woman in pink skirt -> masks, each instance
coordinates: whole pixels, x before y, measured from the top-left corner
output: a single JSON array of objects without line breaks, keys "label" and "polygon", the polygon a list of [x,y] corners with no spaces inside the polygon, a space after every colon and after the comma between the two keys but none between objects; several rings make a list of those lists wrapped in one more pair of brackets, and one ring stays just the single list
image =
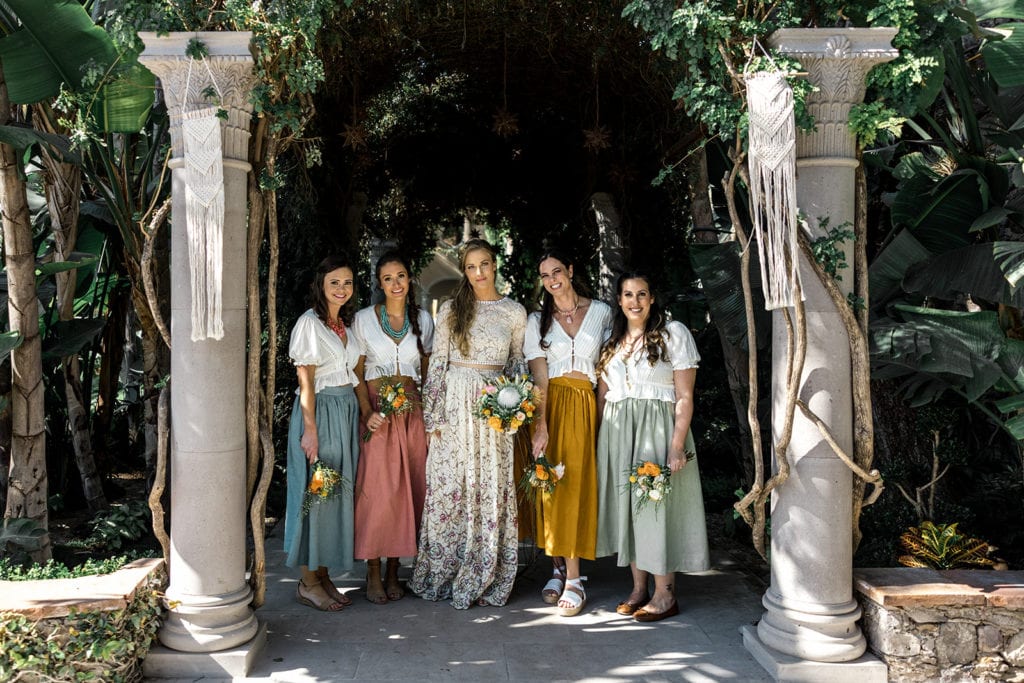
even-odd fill
[{"label": "woman in pink skirt", "polygon": [[[418,532],[425,494],[426,439],[422,408],[419,404],[419,386],[425,374],[433,339],[433,324],[430,315],[417,305],[407,260],[396,251],[388,251],[377,261],[375,274],[385,297],[384,302],[361,310],[355,316],[352,330],[360,341],[364,353],[355,369],[359,382],[356,389],[365,439],[362,445],[355,486],[354,557],[367,560],[367,600],[377,604],[399,599],[405,594],[398,580],[399,558],[416,556]],[[414,408],[386,415],[389,411],[382,408],[379,392],[384,381],[391,384],[399,383],[404,387],[405,399]],[[385,579],[381,577],[381,557],[387,558]]]}]

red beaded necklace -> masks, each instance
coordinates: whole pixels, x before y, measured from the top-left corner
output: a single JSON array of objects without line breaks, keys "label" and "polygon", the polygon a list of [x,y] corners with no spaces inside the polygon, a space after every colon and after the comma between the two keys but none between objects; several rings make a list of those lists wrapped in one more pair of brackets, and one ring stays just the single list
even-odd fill
[{"label": "red beaded necklace", "polygon": [[343,320],[339,317],[336,323],[328,318],[327,326],[334,331],[343,342],[346,338],[346,328]]}]

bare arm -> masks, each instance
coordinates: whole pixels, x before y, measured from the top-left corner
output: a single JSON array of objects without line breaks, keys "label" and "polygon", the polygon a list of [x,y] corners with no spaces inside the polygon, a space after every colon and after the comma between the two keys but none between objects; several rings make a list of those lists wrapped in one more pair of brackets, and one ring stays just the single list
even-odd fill
[{"label": "bare arm", "polygon": [[606,402],[606,395],[608,391],[608,386],[603,377],[598,380],[596,399],[596,405],[598,428],[603,417],[603,414]]},{"label": "bare arm", "polygon": [[685,443],[690,427],[694,408],[693,399],[693,392],[696,375],[696,367],[683,370],[673,370],[673,380],[675,389],[674,426],[668,458],[668,463],[672,472],[677,471],[686,465]]},{"label": "bare arm", "polygon": [[361,355],[353,371],[359,381],[354,390],[359,404],[360,414],[364,422],[368,421],[373,411],[369,398],[369,394],[365,378],[365,355]]},{"label": "bare arm", "polygon": [[316,366],[311,365],[296,366],[299,385],[300,401],[303,423],[303,431],[300,441],[300,445],[310,464],[316,462],[318,455],[318,439],[315,410],[316,410],[315,377]]},{"label": "bare arm", "polygon": [[547,446],[548,440],[548,431],[545,417],[546,409],[546,400],[549,380],[547,363],[545,357],[539,357],[529,361],[529,367],[533,378],[533,382],[538,391],[539,396],[534,414],[534,432],[532,442],[532,454],[535,459],[543,454]]}]

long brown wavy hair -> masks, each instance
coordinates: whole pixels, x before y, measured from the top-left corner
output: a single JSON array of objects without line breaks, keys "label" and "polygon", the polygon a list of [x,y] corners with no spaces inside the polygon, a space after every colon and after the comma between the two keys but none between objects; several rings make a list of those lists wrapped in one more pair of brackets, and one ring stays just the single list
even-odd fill
[{"label": "long brown wavy hair", "polygon": [[613,316],[611,336],[603,346],[597,370],[599,375],[616,353],[628,330],[628,322],[618,301],[621,296],[624,282],[630,279],[639,279],[646,283],[652,299],[644,330],[644,345],[650,365],[654,366],[659,359],[669,357],[663,333],[667,322],[666,314],[658,302],[659,298],[655,293],[651,278],[645,273],[638,271],[628,271],[619,275],[616,281],[616,303]]},{"label": "long brown wavy hair", "polygon": [[[554,307],[553,296],[541,285],[539,298],[541,347],[547,349],[549,344],[545,339],[553,321]],[[558,260],[564,267],[568,277],[568,269],[575,266],[573,260],[566,254],[556,249],[551,249],[541,255],[537,262],[538,271],[542,262],[548,259]],[[571,282],[574,291],[578,297],[593,299],[592,293],[578,273],[574,272]]]},{"label": "long brown wavy hair", "polygon": [[324,290],[324,280],[327,274],[340,268],[349,268],[353,274],[353,291],[352,295],[339,311],[339,317],[345,325],[351,325],[354,315],[358,298],[355,283],[355,269],[348,255],[343,252],[338,252],[324,258],[316,267],[310,289],[310,298],[311,306],[319,318],[327,325],[329,309]]},{"label": "long brown wavy hair", "polygon": [[459,254],[459,265],[462,276],[452,298],[451,314],[448,323],[451,336],[460,352],[465,356],[469,354],[469,331],[475,321],[476,311],[476,298],[471,285],[465,271],[467,255],[476,250],[483,250],[487,252],[494,264],[495,272],[497,268],[496,258],[497,254],[496,249],[486,240],[476,238],[469,240],[462,245]]},{"label": "long brown wavy hair", "polygon": [[398,250],[388,250],[383,253],[378,260],[375,267],[375,276],[380,284],[381,269],[386,265],[392,263],[400,264],[406,271],[409,277],[406,298],[406,314],[410,322],[411,330],[415,336],[418,350],[421,357],[426,355],[422,343],[419,316],[420,307],[417,302],[416,291],[412,281],[412,275],[407,258]]}]

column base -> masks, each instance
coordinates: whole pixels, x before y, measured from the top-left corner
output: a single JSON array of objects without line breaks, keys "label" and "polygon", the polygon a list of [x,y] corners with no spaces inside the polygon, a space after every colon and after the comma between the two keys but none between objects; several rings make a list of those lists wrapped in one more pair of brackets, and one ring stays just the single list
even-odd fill
[{"label": "column base", "polygon": [[158,635],[160,643],[168,648],[182,652],[204,653],[219,652],[234,648],[250,641],[256,635],[259,625],[250,606],[252,593],[248,585],[233,593],[214,596],[179,596],[175,594],[173,582],[167,593],[166,601],[175,605],[169,611]]},{"label": "column base", "polygon": [[143,673],[146,679],[181,679],[196,680],[200,678],[228,680],[247,677],[256,658],[265,647],[267,629],[266,624],[258,623],[255,636],[241,645],[232,649],[214,652],[182,652],[160,645],[154,646],[147,655],[143,663]]},{"label": "column base", "polygon": [[745,648],[764,669],[777,681],[784,681],[788,683],[820,683],[825,680],[831,683],[887,683],[888,677],[886,664],[869,653],[865,653],[855,660],[839,663],[810,661],[782,653],[767,646],[759,638],[758,629],[750,625],[745,625],[740,628]]},{"label": "column base", "polygon": [[799,659],[829,663],[847,662],[857,659],[865,652],[867,643],[857,623],[861,616],[861,608],[855,600],[837,604],[816,604],[784,599],[770,586],[761,600],[766,609],[757,627],[758,639],[772,649]]}]

